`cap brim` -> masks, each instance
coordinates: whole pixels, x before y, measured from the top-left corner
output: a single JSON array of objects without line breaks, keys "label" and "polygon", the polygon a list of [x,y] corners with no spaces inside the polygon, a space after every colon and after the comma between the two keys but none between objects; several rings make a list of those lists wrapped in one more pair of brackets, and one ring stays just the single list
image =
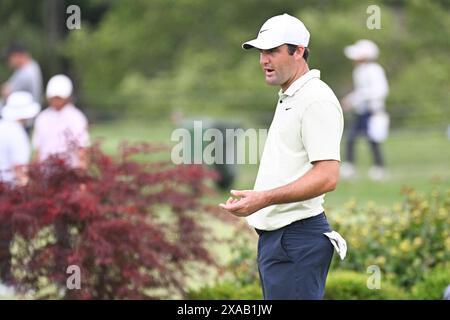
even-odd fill
[{"label": "cap brim", "polygon": [[67,98],[71,97],[71,93],[67,92],[46,92],[46,98],[48,99],[58,97],[64,99],[69,99]]},{"label": "cap brim", "polygon": [[246,42],[242,44],[242,48],[246,50],[254,48],[265,50],[271,49],[279,46],[285,44],[282,42],[278,42],[270,41],[259,39],[257,38]]}]

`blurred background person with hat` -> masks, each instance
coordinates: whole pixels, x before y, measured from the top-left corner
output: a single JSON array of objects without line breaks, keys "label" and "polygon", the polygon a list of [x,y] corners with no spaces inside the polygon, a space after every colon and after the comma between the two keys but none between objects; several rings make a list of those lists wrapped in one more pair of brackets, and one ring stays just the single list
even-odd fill
[{"label": "blurred background person with hat", "polygon": [[68,163],[71,167],[85,169],[87,166],[87,154],[86,149],[89,145],[88,121],[85,116],[72,102],[73,83],[66,75],[59,74],[52,77],[47,84],[46,95],[49,105],[36,119],[32,142],[33,148],[36,150],[35,157],[38,161],[43,161],[52,155],[60,155],[67,158]]},{"label": "blurred background person with hat", "polygon": [[346,160],[341,166],[341,176],[348,179],[356,176],[355,161],[355,143],[358,136],[364,136],[368,140],[372,153],[374,165],[370,169],[368,173],[370,179],[378,181],[385,179],[387,177],[384,158],[381,149],[380,143],[386,139],[388,135],[389,123],[389,118],[385,110],[385,100],[388,94],[389,88],[385,72],[382,66],[374,61],[378,58],[379,50],[376,44],[372,41],[363,39],[358,41],[354,44],[346,47],[344,51],[345,56],[354,62],[353,79],[354,89],[340,101],[345,112],[351,110],[354,114],[354,119],[353,123],[350,127],[347,143]]},{"label": "blurred background person with hat", "polygon": [[[46,96],[49,106],[36,118],[32,141],[33,148],[35,149],[35,159],[41,163],[52,156],[57,156],[63,158],[69,167],[85,170],[88,164],[87,151],[90,141],[88,130],[88,122],[85,116],[72,102],[73,84],[70,78],[63,74],[59,74],[52,77],[49,81],[46,88]],[[64,248],[70,248],[69,232],[67,221],[58,217],[54,224],[57,243]],[[85,185],[80,184],[80,191],[84,193]]]},{"label": "blurred background person with hat", "polygon": [[26,133],[22,125],[25,121],[33,118],[39,113],[41,106],[34,101],[30,93],[23,91],[17,91],[8,96],[6,104],[1,111],[2,119],[0,119],[0,179],[4,182],[21,184],[25,184],[27,180],[26,173],[26,166],[29,161],[31,153],[30,144]]},{"label": "blurred background person with hat", "polygon": [[[27,171],[27,165],[30,159],[31,151],[29,140],[22,123],[27,120],[33,118],[40,112],[41,106],[34,101],[30,93],[22,91],[18,91],[9,95],[5,105],[1,111],[2,119],[0,119],[0,183],[22,186],[26,184],[28,180]],[[11,226],[3,221],[0,225],[0,295],[13,294],[14,290],[10,283],[12,279],[11,270],[11,263],[10,244],[13,236],[11,232]]]}]

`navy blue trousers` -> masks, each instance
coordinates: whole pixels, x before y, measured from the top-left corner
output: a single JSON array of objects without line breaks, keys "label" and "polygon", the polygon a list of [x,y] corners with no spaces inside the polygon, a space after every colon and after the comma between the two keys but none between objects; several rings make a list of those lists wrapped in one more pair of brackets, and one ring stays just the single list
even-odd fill
[{"label": "navy blue trousers", "polygon": [[297,300],[301,299],[314,300],[322,299],[329,267],[331,263],[334,249],[329,239],[322,233],[331,231],[329,224],[324,213],[316,216],[295,222],[289,225],[274,231],[267,231],[255,230],[259,233],[258,248],[258,266],[263,293],[266,300]]},{"label": "navy blue trousers", "polygon": [[367,112],[363,114],[355,114],[354,119],[349,131],[348,136],[346,154],[346,160],[351,163],[355,163],[355,153],[354,151],[355,147],[355,143],[359,135],[366,138],[370,146],[374,164],[381,167],[384,166],[384,161],[380,145],[380,143],[374,141],[369,138],[367,132],[368,128],[368,124],[371,113]]}]

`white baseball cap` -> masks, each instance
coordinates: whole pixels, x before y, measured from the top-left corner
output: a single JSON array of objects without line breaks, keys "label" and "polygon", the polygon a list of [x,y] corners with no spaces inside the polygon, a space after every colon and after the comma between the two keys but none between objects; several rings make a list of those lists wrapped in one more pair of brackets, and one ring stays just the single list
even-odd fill
[{"label": "white baseball cap", "polygon": [[258,33],[257,38],[246,42],[242,44],[242,49],[250,49],[254,47],[256,48],[265,50],[274,48],[284,44],[300,45],[304,47],[308,46],[310,37],[310,33],[302,22],[298,19],[285,13],[285,14],[272,17],[264,23]]},{"label": "white baseball cap", "polygon": [[29,119],[33,118],[38,114],[41,109],[40,104],[35,102],[31,93],[23,91],[16,91],[9,95],[6,101],[6,105],[2,108],[1,113],[3,119],[10,121],[15,121],[23,119]]},{"label": "white baseball cap", "polygon": [[352,60],[374,60],[378,57],[379,51],[378,47],[372,40],[363,39],[356,42],[355,44],[345,47],[344,52],[346,57]]},{"label": "white baseball cap", "polygon": [[66,75],[60,74],[52,77],[49,81],[47,85],[46,92],[46,97],[48,98],[57,97],[64,98],[68,98],[72,95],[73,87],[72,81]]}]

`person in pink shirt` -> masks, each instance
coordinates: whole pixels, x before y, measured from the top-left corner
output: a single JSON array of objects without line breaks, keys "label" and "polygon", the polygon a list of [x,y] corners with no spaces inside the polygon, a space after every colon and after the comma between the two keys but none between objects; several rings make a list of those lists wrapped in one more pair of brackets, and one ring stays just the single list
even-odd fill
[{"label": "person in pink shirt", "polygon": [[42,161],[53,155],[59,155],[66,158],[70,167],[77,168],[86,169],[88,162],[87,151],[86,149],[89,145],[88,121],[85,116],[72,102],[72,96],[73,86],[72,82],[67,76],[60,74],[52,77],[49,81],[46,90],[46,97],[50,106],[39,114],[35,122],[35,127],[32,140],[32,144],[35,151],[35,160]]},{"label": "person in pink shirt", "polygon": [[[72,102],[73,83],[67,76],[60,74],[52,77],[47,84],[46,95],[49,105],[46,109],[39,114],[35,122],[35,127],[32,140],[32,144],[35,151],[34,159],[40,162],[44,161],[53,155],[63,157],[71,168],[86,169],[88,165],[87,148],[89,144],[88,122],[85,116]],[[63,217],[58,217],[55,221],[55,233],[58,245],[64,248],[70,248],[70,243],[69,226]],[[85,192],[85,184],[80,184],[79,188],[80,192]]]}]

